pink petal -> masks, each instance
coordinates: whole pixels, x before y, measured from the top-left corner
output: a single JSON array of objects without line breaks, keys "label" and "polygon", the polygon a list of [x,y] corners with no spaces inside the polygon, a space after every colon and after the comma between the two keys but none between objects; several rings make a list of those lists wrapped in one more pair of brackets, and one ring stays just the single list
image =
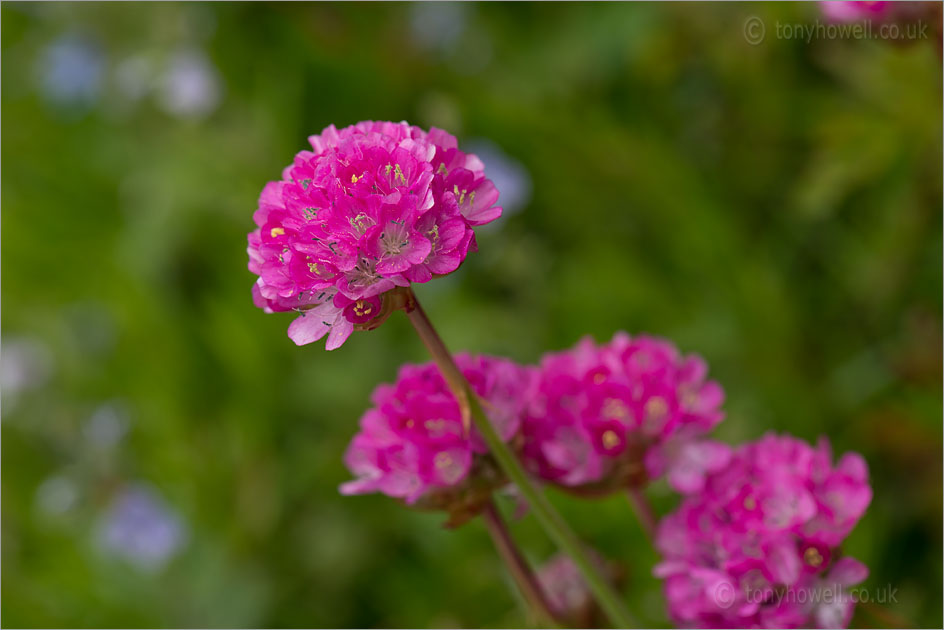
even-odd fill
[{"label": "pink petal", "polygon": [[326,349],[330,351],[340,347],[346,341],[353,331],[353,323],[349,321],[343,316],[339,316],[335,321],[332,327],[326,343]]},{"label": "pink petal", "polygon": [[828,574],[829,580],[846,587],[855,585],[864,581],[868,577],[869,571],[867,567],[862,563],[854,558],[847,556],[838,560]]},{"label": "pink petal", "polygon": [[318,340],[325,336],[330,331],[331,326],[325,322],[323,318],[317,314],[312,310],[297,318],[291,323],[288,329],[288,336],[299,346],[308,344]]}]

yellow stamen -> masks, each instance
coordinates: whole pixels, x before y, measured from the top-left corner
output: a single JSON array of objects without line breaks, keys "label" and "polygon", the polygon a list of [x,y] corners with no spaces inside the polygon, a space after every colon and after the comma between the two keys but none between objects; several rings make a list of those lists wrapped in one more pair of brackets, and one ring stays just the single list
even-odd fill
[{"label": "yellow stamen", "polygon": [[621,441],[618,435],[612,430],[607,429],[601,436],[603,445],[606,449],[611,449],[619,445]]},{"label": "yellow stamen", "polygon": [[823,563],[824,559],[821,553],[814,547],[811,547],[805,550],[804,559],[807,564],[813,567],[819,567]]},{"label": "yellow stamen", "polygon": [[661,397],[656,396],[648,400],[645,406],[645,411],[648,418],[655,419],[660,419],[664,417],[668,411],[668,406],[665,400]]},{"label": "yellow stamen", "polygon": [[275,227],[271,229],[270,234],[271,237],[274,238],[285,234],[285,230],[283,228],[279,227]]},{"label": "yellow stamen", "polygon": [[626,404],[618,399],[609,398],[604,401],[602,412],[605,419],[628,420],[630,416],[629,410]]}]

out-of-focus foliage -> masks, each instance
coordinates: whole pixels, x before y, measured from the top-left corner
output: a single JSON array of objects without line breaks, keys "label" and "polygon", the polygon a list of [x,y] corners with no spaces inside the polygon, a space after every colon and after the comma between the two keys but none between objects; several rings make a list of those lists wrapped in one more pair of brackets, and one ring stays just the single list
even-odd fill
[{"label": "out-of-focus foliage", "polygon": [[[402,315],[329,354],[319,344],[297,349],[285,336],[291,315],[266,315],[251,304],[245,240],[259,191],[320,128],[373,118],[443,126],[483,153],[516,210],[480,233],[479,249],[456,274],[417,289],[450,346],[531,361],[588,333],[605,340],[617,329],[663,335],[704,356],[729,395],[720,436],[737,443],[773,429],[863,453],[871,468],[876,498],[846,548],[872,568],[868,587],[897,589],[888,611],[916,625],[941,624],[941,325],[941,61],[929,40],[902,47],[879,41],[776,39],[775,23],[819,20],[816,4],[405,5],[5,3],[2,12],[2,301],[3,305],[2,614],[6,626],[516,626],[527,621],[479,521],[448,532],[439,515],[412,512],[382,496],[343,498],[335,490],[348,477],[340,458],[373,386],[392,379],[400,362],[426,360]],[[579,534],[625,566],[627,602],[649,623],[666,624],[659,584],[649,573],[655,559],[623,497],[589,503],[551,493]],[[530,516],[513,525],[529,557],[538,562],[554,551]],[[767,39],[757,46],[745,42],[743,24],[753,14],[766,21]],[[673,497],[660,485],[650,492],[660,511],[672,508]],[[859,610],[856,625],[886,624]]]}]

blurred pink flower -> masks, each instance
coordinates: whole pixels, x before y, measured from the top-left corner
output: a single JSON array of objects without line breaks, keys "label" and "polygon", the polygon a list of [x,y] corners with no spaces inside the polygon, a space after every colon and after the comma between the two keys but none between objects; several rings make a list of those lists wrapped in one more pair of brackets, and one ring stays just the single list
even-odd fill
[{"label": "blurred pink flower", "polygon": [[690,436],[671,437],[663,443],[648,449],[645,458],[646,470],[651,478],[656,478],[666,473],[669,485],[681,494],[691,494],[702,491],[708,474],[718,471],[728,464],[731,456],[731,449],[727,444],[705,439],[694,439]]},{"label": "blurred pink flower", "polygon": [[529,407],[524,424],[524,455],[527,466],[542,478],[568,487],[602,484],[605,491],[627,482],[621,475],[634,467],[641,472],[644,464],[653,478],[669,471],[669,481],[680,490],[697,489],[699,476],[726,463],[724,447],[712,444],[697,446],[696,441],[722,420],[723,391],[717,383],[706,380],[707,366],[698,356],[682,356],[669,341],[643,336],[633,339],[619,332],[610,343],[598,347],[589,337],[582,340],[571,350],[545,355],[541,363],[537,395]]},{"label": "blurred pink flower", "polygon": [[[594,599],[581,573],[568,555],[560,553],[555,555],[537,569],[535,576],[545,595],[548,604],[566,627],[601,627],[595,621],[598,609]],[[608,561],[594,550],[590,549],[590,559],[599,571],[616,584],[622,582],[624,576],[619,566]]]},{"label": "blurred pink flower", "polygon": [[894,2],[888,1],[835,0],[822,0],[820,5],[824,15],[830,20],[840,22],[849,22],[867,19],[885,19],[892,11]]},{"label": "blurred pink flower", "polygon": [[[372,396],[373,407],[361,418],[361,430],[352,440],[344,461],[357,478],[340,486],[342,494],[381,492],[411,503],[442,490],[454,491],[465,483],[479,458],[485,458],[488,450],[483,440],[474,429],[468,435],[463,429],[459,406],[434,363],[401,367],[396,384],[378,386]],[[510,441],[519,431],[520,417],[531,391],[534,372],[505,359],[461,354],[455,357],[457,364],[486,408],[493,425],[504,440]]]},{"label": "blurred pink flower", "polygon": [[702,492],[686,497],[678,509],[660,522],[655,543],[665,559],[653,571],[665,580],[664,589],[670,614],[675,622],[686,627],[846,627],[854,604],[846,589],[864,580],[868,572],[860,562],[848,557],[839,557],[838,547],[864,513],[872,497],[864,461],[858,454],[845,453],[833,467],[828,443],[822,439],[816,448],[790,437],[771,434],[738,448],[725,467],[707,475]]},{"label": "blurred pink flower", "polygon": [[248,235],[249,270],[259,276],[253,290],[254,303],[269,312],[295,310],[303,313],[289,328],[289,336],[300,346],[327,336],[327,349],[338,348],[358,325],[379,315],[384,293],[395,287],[424,282],[456,270],[476,244],[472,227],[492,222],[501,215],[496,187],[484,175],[484,166],[476,156],[459,151],[455,137],[434,127],[429,132],[403,123],[365,121],[338,131],[333,125],[309,139],[314,151],[301,151],[283,172],[282,180],[266,184],[253,217],[258,228]]}]

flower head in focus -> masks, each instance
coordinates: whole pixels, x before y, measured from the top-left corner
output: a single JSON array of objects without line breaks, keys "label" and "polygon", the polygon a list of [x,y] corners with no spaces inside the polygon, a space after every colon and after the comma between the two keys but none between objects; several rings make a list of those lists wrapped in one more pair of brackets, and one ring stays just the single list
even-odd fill
[{"label": "flower head in focus", "polygon": [[671,483],[687,491],[697,490],[706,472],[727,464],[728,451],[721,445],[699,441],[724,417],[720,409],[724,393],[717,383],[706,380],[707,366],[698,356],[682,356],[672,344],[664,340],[643,336],[633,338],[619,332],[610,343],[598,346],[587,337],[569,351],[545,355],[540,365],[538,388],[523,424],[525,462],[534,474],[563,486],[608,492],[624,485],[667,473]]},{"label": "flower head in focus", "polygon": [[389,291],[455,271],[475,245],[473,227],[491,222],[501,215],[496,187],[484,176],[484,166],[476,156],[459,151],[455,137],[439,129],[424,130],[404,123],[365,121],[338,131],[333,125],[309,139],[314,151],[301,151],[283,172],[283,179],[266,184],[253,217],[258,228],[248,235],[249,269],[259,277],[253,289],[254,302],[268,312],[296,310],[303,314],[289,326],[289,336],[300,346],[327,336],[327,349],[340,347],[356,327],[369,327],[368,323],[390,312]]},{"label": "flower head in focus", "polygon": [[[492,461],[485,443],[474,429],[470,433],[464,430],[459,405],[434,363],[402,366],[396,384],[377,386],[372,396],[373,407],[361,418],[361,428],[348,447],[344,461],[357,478],[340,486],[343,494],[380,492],[420,507],[447,510],[452,514],[451,524],[458,524],[478,511],[481,501],[487,500],[493,490],[505,483],[497,465]],[[501,358],[460,354],[455,357],[458,366],[483,404],[496,430],[505,441],[511,441],[519,432],[521,415],[532,390],[533,371]]]},{"label": "flower head in focus", "polygon": [[872,496],[865,463],[859,454],[845,453],[834,466],[828,443],[822,439],[816,448],[794,438],[771,434],[739,448],[724,468],[709,475],[702,492],[685,498],[679,508],[660,522],[655,544],[665,559],[653,571],[665,580],[664,589],[671,617],[684,627],[845,627],[849,624],[854,604],[847,588],[864,580],[869,570],[854,558],[841,556],[838,547],[866,510]]}]

